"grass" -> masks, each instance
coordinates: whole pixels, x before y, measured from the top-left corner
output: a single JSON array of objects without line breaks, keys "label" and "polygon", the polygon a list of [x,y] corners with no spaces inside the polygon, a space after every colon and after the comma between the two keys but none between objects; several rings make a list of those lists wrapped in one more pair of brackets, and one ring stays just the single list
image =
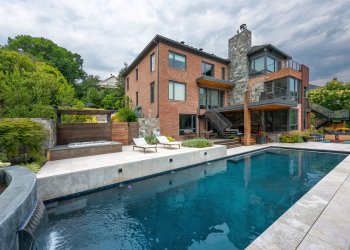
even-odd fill
[{"label": "grass", "polygon": [[38,163],[34,162],[30,163],[27,163],[22,165],[20,165],[29,169],[35,173],[39,172],[39,171],[41,167]]},{"label": "grass", "polygon": [[212,146],[213,144],[214,143],[210,141],[205,139],[193,139],[189,140],[183,141],[181,145],[185,147],[186,147],[203,148]]}]

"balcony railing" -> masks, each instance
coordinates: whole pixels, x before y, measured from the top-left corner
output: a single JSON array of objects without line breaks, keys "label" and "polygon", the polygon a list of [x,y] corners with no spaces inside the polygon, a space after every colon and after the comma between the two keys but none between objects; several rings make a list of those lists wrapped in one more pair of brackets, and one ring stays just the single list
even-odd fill
[{"label": "balcony railing", "polygon": [[[266,70],[266,74],[272,73],[273,72],[278,71],[285,68],[292,68],[298,71],[301,71],[301,65],[293,60],[287,60],[280,62],[276,62],[272,64],[267,65]],[[263,72],[262,70],[261,72]]]},{"label": "balcony railing", "polygon": [[260,90],[254,91],[250,91],[249,94],[249,102],[257,102],[267,100],[278,99],[285,100],[298,101],[298,93],[294,91],[289,91],[285,88],[273,87],[275,88],[266,88],[268,89],[262,91]]}]

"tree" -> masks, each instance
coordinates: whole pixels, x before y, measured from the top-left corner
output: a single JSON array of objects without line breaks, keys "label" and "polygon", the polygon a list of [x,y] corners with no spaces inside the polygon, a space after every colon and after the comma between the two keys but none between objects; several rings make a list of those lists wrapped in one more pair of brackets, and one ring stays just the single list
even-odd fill
[{"label": "tree", "polygon": [[29,56],[16,52],[8,51],[4,49],[0,49],[0,117],[17,118],[34,117],[47,117],[54,118],[55,114],[49,105],[60,104],[71,105],[72,100],[68,95],[74,94],[74,87],[72,90],[72,85],[68,84],[64,77],[57,69],[42,62],[34,62]]},{"label": "tree", "polygon": [[28,35],[19,35],[13,39],[9,37],[8,40],[8,44],[4,47],[10,50],[31,55],[40,61],[57,68],[62,74],[67,81],[72,84],[83,78],[86,74],[83,69],[83,60],[81,56],[77,53],[73,53],[64,48],[59,46],[48,39],[44,38],[32,37]]},{"label": "tree", "polygon": [[349,109],[350,105],[350,81],[345,84],[343,82],[335,80],[331,80],[333,81],[328,82],[325,86],[309,91],[307,98],[309,101],[314,102],[331,110],[336,110]]}]

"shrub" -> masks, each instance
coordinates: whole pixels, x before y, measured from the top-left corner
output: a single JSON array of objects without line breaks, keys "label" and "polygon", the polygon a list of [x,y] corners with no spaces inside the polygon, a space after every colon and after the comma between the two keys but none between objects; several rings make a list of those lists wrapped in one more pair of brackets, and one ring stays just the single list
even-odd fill
[{"label": "shrub", "polygon": [[117,116],[118,116],[118,120],[122,122],[137,122],[138,115],[137,117],[137,115],[133,109],[127,106],[126,106],[122,108],[119,108]]},{"label": "shrub", "polygon": [[174,142],[174,139],[172,137],[168,136],[167,138],[169,141],[170,142]]},{"label": "shrub", "polygon": [[295,143],[299,142],[299,136],[298,136],[294,134],[288,134],[284,135],[281,135],[280,138],[280,142],[287,143]]},{"label": "shrub", "polygon": [[148,144],[156,144],[156,137],[154,136],[150,137],[146,137],[145,139]]},{"label": "shrub", "polygon": [[190,139],[192,140],[187,140],[183,142],[182,143],[181,145],[185,147],[189,147],[202,148],[209,147],[213,145],[213,142],[210,141],[205,139]]},{"label": "shrub", "polygon": [[28,119],[0,119],[0,151],[4,151],[8,159],[11,160],[12,157],[17,156],[24,156],[25,159],[29,156],[39,156],[42,152],[41,143],[47,139],[47,133],[41,123],[35,122]]},{"label": "shrub", "polygon": [[35,173],[39,172],[39,171],[41,167],[38,163],[34,162],[30,163],[22,164],[21,166],[25,167],[29,169]]}]

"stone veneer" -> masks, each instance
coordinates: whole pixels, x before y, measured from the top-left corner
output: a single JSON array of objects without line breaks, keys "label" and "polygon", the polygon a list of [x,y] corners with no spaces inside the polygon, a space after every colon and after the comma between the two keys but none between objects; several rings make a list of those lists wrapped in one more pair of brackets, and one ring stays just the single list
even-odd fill
[{"label": "stone veneer", "polygon": [[42,143],[42,148],[45,149],[49,149],[54,147],[57,143],[57,126],[56,121],[53,120],[49,118],[31,118],[32,121],[39,122],[43,125],[48,134],[48,140]]},{"label": "stone veneer", "polygon": [[228,105],[243,104],[244,102],[244,92],[248,90],[248,86],[249,74],[247,53],[251,47],[251,31],[246,29],[229,39],[228,45],[228,50],[229,58],[231,62],[228,68],[228,79],[236,84],[235,88],[234,88],[228,92]]},{"label": "stone veneer", "polygon": [[139,138],[145,137],[160,136],[159,123],[159,119],[157,118],[138,118],[139,130]]}]

